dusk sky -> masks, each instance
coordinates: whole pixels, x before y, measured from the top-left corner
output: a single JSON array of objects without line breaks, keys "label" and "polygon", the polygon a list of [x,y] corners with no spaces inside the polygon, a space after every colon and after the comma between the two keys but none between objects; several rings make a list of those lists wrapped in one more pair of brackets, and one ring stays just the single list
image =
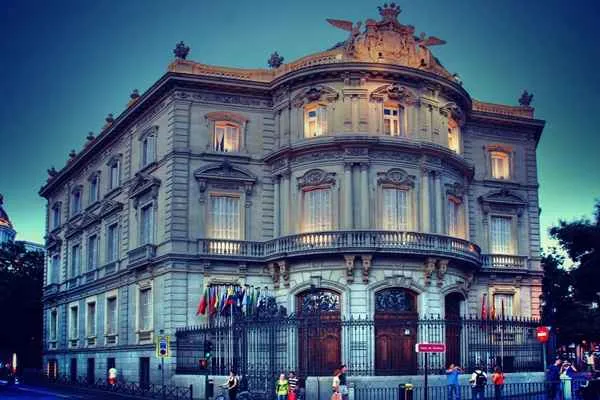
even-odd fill
[{"label": "dusk sky", "polygon": [[[191,48],[189,59],[222,66],[265,67],[269,55],[276,50],[288,61],[325,49],[346,38],[346,33],[327,24],[325,17],[355,21],[378,17],[377,8],[383,2],[362,0],[278,1],[173,1],[130,0],[124,1],[0,0],[0,92],[3,100],[0,109],[0,192],[4,195],[5,207],[18,233],[18,239],[42,242],[45,228],[45,201],[36,194],[47,177],[46,170],[52,165],[59,169],[64,166],[71,149],[81,150],[88,131],[98,132],[107,114],[119,115],[124,109],[132,89],[146,90],[166,71],[175,43],[183,39]],[[515,105],[524,88],[534,93],[535,117],[548,121],[538,149],[542,236],[547,237],[547,229],[561,218],[570,219],[591,215],[595,198],[600,198],[600,134],[597,117],[600,112],[600,37],[597,26],[600,15],[600,1],[448,0],[407,0],[400,2],[402,23],[415,25],[417,31],[437,36],[447,41],[446,45],[433,48],[434,53],[449,71],[459,73],[470,96],[485,101]]]}]

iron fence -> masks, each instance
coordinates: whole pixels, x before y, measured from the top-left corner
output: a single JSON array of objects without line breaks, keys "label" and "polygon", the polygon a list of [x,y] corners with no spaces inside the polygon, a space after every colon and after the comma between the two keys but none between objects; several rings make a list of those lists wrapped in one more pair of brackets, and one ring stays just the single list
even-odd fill
[{"label": "iron fence", "polygon": [[342,363],[346,364],[350,375],[413,375],[422,373],[425,366],[424,355],[415,353],[415,344],[419,342],[446,343],[446,353],[430,354],[428,365],[430,373],[443,373],[448,364],[455,363],[470,371],[477,365],[489,370],[501,365],[506,372],[543,371],[542,347],[533,336],[537,321],[525,319],[484,320],[473,317],[456,319],[426,318],[405,318],[345,319],[330,314],[316,317],[281,317],[269,319],[221,319],[202,326],[180,329],[176,332],[176,373],[192,373],[224,375],[232,368],[238,373],[254,378],[269,381],[281,371],[296,371],[302,376],[327,376]]}]

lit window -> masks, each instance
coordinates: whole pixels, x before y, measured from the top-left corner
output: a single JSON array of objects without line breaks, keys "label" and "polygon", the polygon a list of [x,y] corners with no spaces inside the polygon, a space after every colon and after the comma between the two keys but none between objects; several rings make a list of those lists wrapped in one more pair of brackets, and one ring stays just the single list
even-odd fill
[{"label": "lit window", "polygon": [[99,200],[99,176],[96,174],[90,178],[90,183],[89,202],[91,204]]},{"label": "lit window", "polygon": [[60,226],[61,222],[61,209],[60,211],[61,205],[62,204],[58,203],[52,207],[52,226],[53,228],[57,228]]},{"label": "lit window", "polygon": [[406,127],[404,125],[404,113],[403,108],[395,105],[393,106],[384,106],[383,112],[384,134],[391,136],[404,136],[406,131]]},{"label": "lit window", "polygon": [[232,196],[211,196],[210,213],[211,228],[210,237],[218,239],[241,239],[240,220],[240,198]]},{"label": "lit window", "polygon": [[107,227],[107,262],[111,262],[115,261],[118,257],[118,224],[115,223]]},{"label": "lit window", "polygon": [[81,268],[81,247],[78,243],[78,245],[74,245],[72,248],[71,255],[71,278],[75,277],[80,274]]},{"label": "lit window", "polygon": [[331,189],[317,189],[304,192],[304,232],[310,232],[325,231],[333,229],[332,212],[332,198]]},{"label": "lit window", "polygon": [[152,163],[156,160],[156,138],[154,134],[150,134],[145,136],[141,142],[141,167],[144,167]]},{"label": "lit window", "polygon": [[86,335],[87,337],[91,337],[96,336],[96,303],[94,302],[91,302],[87,303],[87,312],[86,331]]},{"label": "lit window", "polygon": [[382,225],[384,230],[405,231],[410,229],[409,195],[409,191],[393,188],[383,188],[383,202]]},{"label": "lit window", "polygon": [[315,137],[325,135],[327,132],[327,110],[325,106],[307,106],[305,109],[305,137]]},{"label": "lit window", "polygon": [[452,198],[447,201],[448,223],[448,234],[451,236],[464,238],[464,228],[462,212],[462,207],[461,202],[457,199]]},{"label": "lit window", "polygon": [[494,294],[494,304],[496,316],[500,318],[505,317],[512,317],[514,314],[513,306],[514,302],[514,295],[510,294]]},{"label": "lit window", "polygon": [[97,235],[93,235],[88,238],[88,244],[87,271],[92,271],[98,267],[98,240],[99,240]]},{"label": "lit window", "polygon": [[110,188],[111,190],[116,188],[119,187],[120,183],[120,162],[118,159],[114,159],[110,164]]},{"label": "lit window", "polygon": [[153,204],[149,204],[141,208],[140,233],[140,244],[149,244],[153,243],[154,239],[154,211]]},{"label": "lit window", "polygon": [[72,192],[71,211],[71,215],[75,215],[79,213],[81,210],[81,191],[78,187],[78,189],[76,189]]},{"label": "lit window", "polygon": [[449,149],[459,153],[459,128],[457,123],[454,119],[450,118],[448,120],[448,145]]},{"label": "lit window", "polygon": [[145,289],[139,291],[139,331],[146,331],[151,330],[151,322],[152,294],[151,289]]},{"label": "lit window", "polygon": [[509,163],[510,159],[508,154],[504,152],[497,151],[490,152],[491,165],[492,177],[496,179],[510,179],[510,170]]},{"label": "lit window", "polygon": [[111,297],[106,299],[106,335],[115,335],[117,332],[117,297]]},{"label": "lit window", "polygon": [[78,329],[79,331],[78,320],[78,307],[73,305],[70,309],[70,321],[69,327],[70,325],[69,335],[70,339],[74,339],[78,338],[79,334]]},{"label": "lit window", "polygon": [[491,216],[491,252],[494,254],[512,254],[513,252],[512,217]]},{"label": "lit window", "polygon": [[49,340],[52,341],[56,341],[57,339],[57,331],[58,317],[57,312],[56,310],[52,310],[50,314],[50,325]]},{"label": "lit window", "polygon": [[213,150],[221,152],[238,152],[240,147],[240,129],[238,125],[232,123],[226,122],[215,122],[215,128]]}]

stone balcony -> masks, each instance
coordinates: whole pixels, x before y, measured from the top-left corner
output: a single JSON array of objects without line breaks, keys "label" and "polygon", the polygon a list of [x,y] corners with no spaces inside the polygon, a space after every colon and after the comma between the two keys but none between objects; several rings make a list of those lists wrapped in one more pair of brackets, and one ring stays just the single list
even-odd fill
[{"label": "stone balcony", "polygon": [[348,230],[304,233],[293,235],[285,236],[262,242],[215,239],[198,239],[198,254],[206,258],[247,260],[260,262],[284,258],[291,258],[315,255],[323,255],[344,252],[361,252],[381,254],[399,254],[408,256],[439,257],[448,258],[478,266],[482,264],[479,246],[463,239],[428,233],[367,230]]},{"label": "stone balcony", "polygon": [[156,254],[156,245],[146,244],[131,250],[127,253],[128,257],[128,267],[134,267],[144,265],[152,261]]},{"label": "stone balcony", "polygon": [[526,270],[528,269],[528,257],[526,256],[511,255],[499,254],[483,254],[481,257],[482,265],[484,269],[490,269],[496,271]]}]

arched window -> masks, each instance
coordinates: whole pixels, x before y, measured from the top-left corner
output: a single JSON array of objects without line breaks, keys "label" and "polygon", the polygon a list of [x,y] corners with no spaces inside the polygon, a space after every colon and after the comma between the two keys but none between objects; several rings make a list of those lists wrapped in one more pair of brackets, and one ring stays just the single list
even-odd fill
[{"label": "arched window", "polygon": [[375,297],[375,313],[417,313],[416,297],[416,294],[409,290],[402,288],[388,288],[376,292]]},{"label": "arched window", "polygon": [[216,121],[213,142],[213,150],[220,152],[238,152],[240,149],[240,126],[236,123],[225,121]]},{"label": "arched window", "polygon": [[312,103],[304,106],[304,113],[305,137],[313,137],[322,136],[327,134],[327,110],[326,106],[318,103]]}]

